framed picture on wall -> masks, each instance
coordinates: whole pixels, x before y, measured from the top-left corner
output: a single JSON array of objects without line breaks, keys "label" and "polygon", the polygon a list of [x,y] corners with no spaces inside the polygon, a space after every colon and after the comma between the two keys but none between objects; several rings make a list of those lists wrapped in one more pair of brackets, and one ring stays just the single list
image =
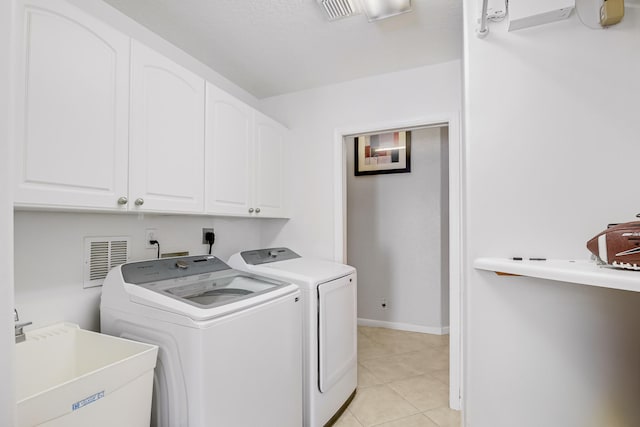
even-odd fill
[{"label": "framed picture on wall", "polygon": [[380,174],[399,173],[407,173],[411,171],[410,162],[410,149],[411,131],[396,131],[377,134],[359,136],[355,138],[355,160],[354,164],[355,176]]}]

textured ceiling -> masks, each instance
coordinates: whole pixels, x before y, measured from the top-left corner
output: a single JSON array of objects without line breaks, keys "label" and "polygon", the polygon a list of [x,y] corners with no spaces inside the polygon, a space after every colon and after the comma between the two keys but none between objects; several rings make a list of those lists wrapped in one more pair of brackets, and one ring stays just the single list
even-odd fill
[{"label": "textured ceiling", "polygon": [[453,60],[461,57],[462,45],[462,0],[412,0],[413,12],[369,24],[363,15],[328,22],[317,0],[103,0],[195,57],[256,97],[261,98],[384,73]]}]

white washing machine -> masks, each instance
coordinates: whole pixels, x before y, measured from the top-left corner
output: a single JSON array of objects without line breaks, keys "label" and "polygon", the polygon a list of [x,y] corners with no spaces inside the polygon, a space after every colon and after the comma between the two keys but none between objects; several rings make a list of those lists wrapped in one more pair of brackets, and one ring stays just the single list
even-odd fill
[{"label": "white washing machine", "polygon": [[152,426],[166,427],[300,427],[302,419],[301,293],[296,285],[232,270],[222,261],[212,256],[191,257],[164,259],[124,264],[111,270],[104,282],[101,303],[101,327],[103,333],[159,345],[158,359],[154,377]]},{"label": "white washing machine", "polygon": [[297,284],[302,292],[303,312],[303,341],[304,427],[321,427],[335,420],[346,407],[354,396],[357,385],[357,326],[356,297],[357,281],[355,268],[344,264],[302,257],[287,248],[270,248],[235,253],[228,261],[229,265],[236,269]]}]

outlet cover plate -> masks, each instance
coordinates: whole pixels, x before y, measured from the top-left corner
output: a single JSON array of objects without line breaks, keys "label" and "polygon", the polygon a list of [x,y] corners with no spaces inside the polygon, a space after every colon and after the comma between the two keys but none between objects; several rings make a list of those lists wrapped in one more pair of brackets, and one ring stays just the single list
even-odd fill
[{"label": "outlet cover plate", "polygon": [[157,229],[153,228],[149,228],[145,230],[145,247],[148,248],[155,248],[156,246],[149,243],[150,240],[157,240]]},{"label": "outlet cover plate", "polygon": [[214,229],[212,228],[203,228],[202,231],[202,244],[207,244],[208,246],[208,243],[205,236],[207,232],[214,232]]}]

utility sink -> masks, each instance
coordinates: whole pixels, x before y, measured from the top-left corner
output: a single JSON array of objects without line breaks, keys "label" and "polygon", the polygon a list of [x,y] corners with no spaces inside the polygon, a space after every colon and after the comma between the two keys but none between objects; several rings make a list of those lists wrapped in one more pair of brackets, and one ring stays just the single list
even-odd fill
[{"label": "utility sink", "polygon": [[78,427],[149,426],[150,419],[153,372],[156,362],[158,348],[155,346],[83,330],[76,325],[68,323],[62,323],[26,332],[26,341],[16,344],[16,385],[18,426]]}]

